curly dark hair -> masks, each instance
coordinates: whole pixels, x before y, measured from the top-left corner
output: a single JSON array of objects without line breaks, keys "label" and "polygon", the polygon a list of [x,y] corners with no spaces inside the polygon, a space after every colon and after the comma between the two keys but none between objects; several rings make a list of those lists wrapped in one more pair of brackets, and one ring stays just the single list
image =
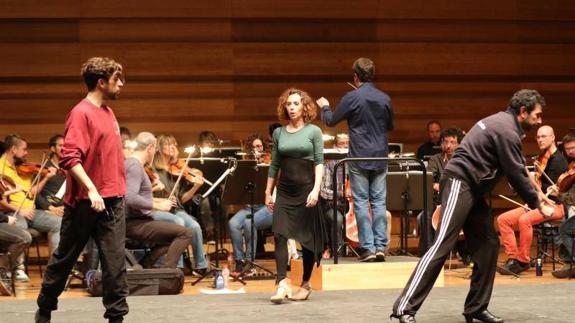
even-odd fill
[{"label": "curly dark hair", "polygon": [[298,94],[301,98],[303,109],[303,117],[305,124],[309,123],[316,118],[317,114],[317,105],[307,92],[296,88],[289,88],[282,93],[279,98],[278,101],[277,111],[278,117],[281,122],[285,122],[289,121],[289,116],[285,104],[289,96],[294,94]]},{"label": "curly dark hair", "polygon": [[112,59],[105,57],[92,57],[85,62],[82,67],[81,72],[82,76],[89,91],[93,91],[96,87],[99,79],[103,79],[107,81],[116,73],[119,72],[120,73],[120,77],[123,81],[122,70],[122,65]]},{"label": "curly dark hair", "polygon": [[509,102],[509,108],[516,114],[520,114],[520,107],[525,107],[528,113],[531,113],[535,108],[538,103],[541,107],[545,107],[546,103],[544,97],[535,90],[527,89],[523,89],[514,93],[512,97]]},{"label": "curly dark hair", "polygon": [[456,127],[451,127],[445,129],[441,131],[440,140],[441,143],[445,137],[455,137],[460,144],[463,139],[464,135],[461,129]]}]

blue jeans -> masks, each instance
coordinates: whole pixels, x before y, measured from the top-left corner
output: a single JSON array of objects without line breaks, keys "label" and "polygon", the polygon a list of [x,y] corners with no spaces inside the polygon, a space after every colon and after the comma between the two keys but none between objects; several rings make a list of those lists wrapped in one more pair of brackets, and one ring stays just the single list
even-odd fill
[{"label": "blue jeans", "polygon": [[152,219],[160,221],[164,221],[180,225],[190,229],[193,233],[192,247],[196,264],[196,269],[203,269],[207,268],[207,263],[204,252],[202,231],[199,224],[195,218],[184,211],[178,211],[174,213],[162,211],[152,211]]},{"label": "blue jeans", "polygon": [[[382,170],[368,170],[362,169],[351,163],[348,167],[357,224],[361,249],[372,252],[385,249],[388,243],[387,230],[387,221],[385,216],[386,208],[386,186],[387,168]],[[371,204],[373,219],[370,222],[368,202]]]},{"label": "blue jeans", "polygon": [[[254,231],[254,241],[251,240],[251,221],[248,217],[251,213],[250,207],[245,207],[236,213],[229,221],[229,227],[233,250],[234,258],[235,260],[252,259],[252,247],[257,244],[257,232]],[[254,207],[254,218],[255,230],[260,230],[272,227],[273,213],[262,205],[258,205]],[[246,249],[245,256],[243,250],[244,239],[245,239]]]},{"label": "blue jeans", "polygon": [[57,216],[43,210],[37,209],[36,208],[33,219],[31,221],[27,220],[22,216],[18,214],[16,225],[21,228],[26,229],[29,227],[35,229],[40,232],[45,232],[49,233],[50,245],[50,255],[57,249],[60,239],[60,230],[62,221],[62,217]]}]

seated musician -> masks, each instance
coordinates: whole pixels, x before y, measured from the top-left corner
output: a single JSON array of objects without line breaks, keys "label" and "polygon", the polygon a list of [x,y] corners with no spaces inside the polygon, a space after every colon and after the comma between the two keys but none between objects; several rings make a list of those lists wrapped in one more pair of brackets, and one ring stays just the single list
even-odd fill
[{"label": "seated musician", "polygon": [[[252,207],[247,205],[236,213],[228,222],[233,250],[235,265],[232,275],[237,276],[244,273],[249,269],[247,265],[252,259],[253,246],[257,246],[257,234],[256,230],[263,230],[272,227],[273,213],[262,204],[253,205],[254,219],[253,219],[255,227],[253,236],[254,240],[251,239],[251,220],[249,217],[252,211]],[[269,158],[266,157],[266,153],[262,136],[256,133],[249,136],[246,140],[246,147],[244,148],[247,159],[256,159],[258,164],[263,164],[266,159],[269,165]],[[245,250],[244,247],[244,240],[245,242]]]},{"label": "seated musician", "polygon": [[[333,177],[334,167],[338,160],[325,160],[324,174],[322,180],[322,184],[320,188],[320,203],[327,232],[327,246],[322,256],[325,260],[331,258],[331,235],[333,228]],[[345,197],[342,187],[344,180],[343,171],[343,167],[339,167],[337,181],[338,185],[337,226],[340,229],[337,230],[337,245],[339,246],[341,242],[343,219],[345,213],[348,208],[348,202]],[[341,132],[335,135],[333,146],[334,149],[348,149],[349,143],[349,137],[347,133]],[[388,226],[390,223],[388,220]]]},{"label": "seated musician", "polygon": [[[504,213],[498,217],[497,221],[503,244],[508,259],[502,267],[498,267],[497,271],[503,275],[518,274],[530,268],[530,252],[533,235],[533,230],[532,226],[543,222],[555,220],[562,220],[565,214],[563,205],[561,205],[556,195],[556,183],[560,175],[567,171],[568,165],[566,160],[562,153],[556,147],[554,131],[550,126],[542,126],[537,130],[536,141],[541,152],[535,163],[536,174],[535,178],[531,178],[540,195],[546,197],[543,192],[548,192],[549,198],[557,203],[554,212],[551,216],[546,217],[538,210],[529,211],[522,207],[519,207]],[[513,228],[518,224],[519,232],[519,246],[516,240]]]},{"label": "seated musician", "polygon": [[[443,130],[440,135],[439,142],[441,145],[441,152],[432,156],[429,160],[427,170],[432,173],[433,185],[433,210],[441,204],[441,199],[439,183],[444,170],[447,163],[463,139],[463,132],[458,128],[452,127]],[[458,241],[455,248],[456,249],[464,264],[466,264],[470,261],[469,254],[466,250],[463,241]],[[433,242],[436,228],[433,228],[431,214],[429,214],[427,220],[427,232],[429,232],[426,248],[429,248]],[[421,240],[419,246],[423,246]]]},{"label": "seated musician", "polygon": [[436,147],[441,144],[440,134],[441,132],[441,125],[439,121],[435,120],[432,120],[427,123],[427,132],[429,140],[420,146],[417,151],[417,158],[421,160],[425,159],[436,154],[441,153],[440,149]]},{"label": "seated musician", "polygon": [[[23,191],[10,195],[10,204],[4,201],[0,202],[2,206],[11,212],[16,214],[16,225],[21,228],[26,229],[30,227],[42,232],[47,232],[50,237],[50,252],[53,253],[57,248],[60,238],[61,217],[45,211],[36,209],[34,201],[36,193],[41,191],[46,183],[57,171],[53,168],[49,168],[46,175],[42,178],[34,185],[32,185],[36,174],[32,172],[24,172],[23,167],[17,167],[25,164],[25,158],[28,153],[26,140],[17,135],[13,134],[5,137],[5,152],[0,159],[0,171],[3,175],[12,179]],[[16,275],[16,279],[22,281],[28,281],[29,277],[24,273],[23,258],[20,258]]]},{"label": "seated musician", "polygon": [[[11,279],[8,275],[16,269],[19,258],[24,255],[25,250],[29,247],[32,239],[31,235],[25,230],[17,226],[16,225],[16,217],[12,216],[8,213],[3,213],[3,211],[9,211],[0,207],[0,252],[10,252],[10,258],[9,260],[5,257],[0,258],[0,295],[11,296],[14,292],[10,283]],[[13,187],[9,188],[7,184],[3,183],[2,186],[1,198],[4,202],[9,203],[9,198],[11,194],[19,192],[20,188]]]},{"label": "seated musician", "polygon": [[163,190],[154,192],[154,197],[163,198],[167,198],[173,193],[172,197],[175,201],[175,205],[169,212],[165,211],[155,211],[152,215],[155,220],[167,221],[178,224],[190,229],[193,233],[192,247],[196,264],[195,267],[195,272],[199,274],[205,273],[207,269],[207,263],[204,252],[203,237],[201,227],[195,218],[187,213],[184,208],[184,204],[190,201],[194,195],[203,183],[202,177],[193,183],[191,183],[183,177],[177,187],[174,189],[177,179],[178,173],[173,172],[173,165],[177,164],[178,156],[177,142],[173,136],[168,136],[160,135],[157,139],[157,148],[152,167],[158,175],[160,181],[164,186]]},{"label": "seated musician", "polygon": [[134,150],[129,158],[125,159],[126,183],[126,194],[125,198],[126,208],[126,238],[147,242],[152,244],[151,252],[144,257],[140,262],[145,269],[153,266],[161,255],[167,254],[164,267],[171,268],[176,268],[179,259],[193,239],[193,234],[191,230],[183,226],[153,219],[152,214],[154,210],[167,212],[173,207],[173,202],[167,199],[153,199],[151,182],[143,166],[149,164],[154,157],[156,146],[156,138],[150,132],[140,132],[135,139]]},{"label": "seated musician", "polygon": [[561,257],[566,264],[562,267],[552,272],[552,275],[557,278],[575,278],[575,270],[571,272],[571,265],[575,260],[575,256],[573,253],[573,241],[575,238],[575,185],[573,185],[573,180],[575,176],[575,135],[569,134],[563,138],[563,148],[569,164],[569,170],[561,175],[558,185],[560,190],[560,198],[565,208],[565,212],[567,219],[560,227],[559,231],[561,244],[560,249],[560,253]]},{"label": "seated musician", "polygon": [[[62,199],[65,191],[65,185],[66,178],[65,173],[63,171],[58,172],[48,179],[41,192],[36,197],[36,205],[37,209],[40,209],[61,217],[64,213],[64,208]],[[64,136],[57,134],[50,138],[48,143],[50,151],[49,159],[45,167],[58,169],[60,160],[62,155],[62,149],[64,141]]]}]

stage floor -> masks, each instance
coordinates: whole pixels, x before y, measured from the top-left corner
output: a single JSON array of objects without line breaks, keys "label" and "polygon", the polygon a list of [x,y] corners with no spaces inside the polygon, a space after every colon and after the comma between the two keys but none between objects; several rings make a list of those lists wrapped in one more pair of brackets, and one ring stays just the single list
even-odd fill
[{"label": "stage floor", "polygon": [[[340,291],[314,292],[308,302],[292,302],[282,305],[274,305],[269,302],[270,293],[253,293],[237,295],[193,295],[129,297],[130,313],[126,318],[125,322],[222,322],[387,322],[393,302],[400,292],[399,289],[384,290]],[[567,281],[559,283],[552,283],[533,285],[495,285],[490,311],[503,317],[506,323],[515,322],[575,322],[575,312],[573,304],[575,292],[575,283]],[[418,322],[433,323],[465,322],[461,314],[467,287],[448,287],[434,289],[416,317]],[[100,298],[77,298],[60,300],[60,311],[54,312],[52,322],[102,322],[103,309]],[[35,302],[30,300],[0,302],[1,309],[0,322],[13,323],[32,322],[35,309]]]}]

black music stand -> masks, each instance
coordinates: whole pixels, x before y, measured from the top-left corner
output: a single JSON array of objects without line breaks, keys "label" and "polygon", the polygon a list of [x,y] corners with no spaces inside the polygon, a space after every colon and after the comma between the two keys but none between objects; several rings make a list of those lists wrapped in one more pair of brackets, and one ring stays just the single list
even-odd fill
[{"label": "black music stand", "polygon": [[[413,213],[414,210],[424,210],[423,194],[422,190],[423,186],[423,172],[406,170],[398,172],[389,172],[387,175],[387,186],[386,209],[393,211],[402,211],[400,230],[400,246],[399,255],[408,255],[412,256],[408,251],[408,232],[409,218]],[[427,172],[427,205],[432,205],[433,191],[432,186],[433,184],[431,172]],[[428,230],[425,227],[421,232],[420,239],[427,239]]]},{"label": "black music stand", "polygon": [[188,166],[198,168],[194,164],[196,161],[201,163],[201,167],[204,174],[204,178],[208,179],[205,174],[214,174],[214,169],[219,170],[224,169],[223,173],[211,182],[215,187],[211,187],[206,190],[200,198],[194,198],[194,203],[200,204],[201,200],[208,197],[211,193],[221,189],[219,192],[219,214],[215,219],[220,230],[214,230],[216,245],[216,249],[213,254],[215,258],[215,267],[207,271],[200,277],[191,283],[192,287],[208,276],[213,276],[216,271],[220,270],[219,263],[219,255],[222,254],[226,259],[230,252],[224,248],[223,233],[224,231],[222,218],[224,211],[222,200],[222,196],[225,191],[226,184],[229,177],[234,172],[237,165],[237,162],[235,158],[229,158],[225,159],[221,158],[205,158],[200,161],[196,159],[190,159]]},{"label": "black music stand", "polygon": [[[229,186],[225,194],[226,204],[239,204],[243,205],[248,204],[250,207],[250,213],[248,216],[251,225],[250,236],[251,234],[252,253],[250,259],[245,259],[251,266],[266,272],[270,275],[260,277],[263,279],[272,279],[276,276],[273,272],[257,264],[255,260],[256,249],[255,238],[254,204],[264,204],[265,192],[269,166],[267,165],[257,165],[255,160],[238,161],[238,166],[229,181]],[[241,276],[245,273],[249,269],[244,269]]]}]

